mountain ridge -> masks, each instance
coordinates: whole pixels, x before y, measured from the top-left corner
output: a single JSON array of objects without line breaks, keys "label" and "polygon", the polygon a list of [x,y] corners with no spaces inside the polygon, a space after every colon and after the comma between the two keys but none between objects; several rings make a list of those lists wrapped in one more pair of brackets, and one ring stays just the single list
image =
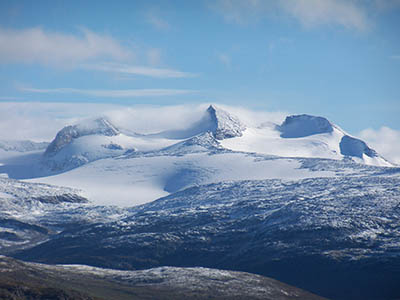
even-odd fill
[{"label": "mountain ridge", "polygon": [[[262,127],[267,130],[251,128],[243,124],[239,118],[211,104],[201,119],[188,127],[180,130],[165,131],[153,134],[144,134],[133,136],[123,135],[117,127],[103,117],[93,121],[66,127],[60,131],[44,153],[44,161],[48,160],[48,165],[61,165],[60,169],[71,169],[97,159],[119,156],[126,150],[143,152],[158,150],[186,140],[193,140],[197,136],[204,136],[207,132],[211,132],[215,139],[220,142],[219,147],[223,147],[229,150],[238,151],[257,152],[288,157],[315,157],[341,159],[347,157],[362,163],[382,165],[388,166],[393,165],[368,146],[365,142],[349,135],[337,126],[325,118],[303,114],[288,116],[281,125],[270,126],[270,133],[266,134],[268,127]],[[71,153],[66,153],[65,162],[57,162],[56,155],[69,145],[76,143],[81,139],[91,136],[115,137],[113,142],[110,138],[102,144],[95,146],[98,150],[101,146],[111,151],[93,150],[99,153],[90,158],[90,150],[71,150]],[[268,143],[277,144],[282,151],[281,155],[278,150],[269,149]],[[128,148],[123,142],[118,141],[122,135],[126,141],[130,140]],[[148,144],[152,144],[151,148],[142,148],[143,141]],[[252,141],[246,146],[246,140],[253,133]],[[85,141],[87,145],[100,142]],[[251,144],[256,145],[252,149]]]}]

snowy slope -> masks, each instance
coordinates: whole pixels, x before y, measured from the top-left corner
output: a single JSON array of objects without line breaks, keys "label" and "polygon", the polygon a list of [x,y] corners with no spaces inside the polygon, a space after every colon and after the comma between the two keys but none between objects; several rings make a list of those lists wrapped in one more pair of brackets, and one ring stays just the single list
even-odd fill
[{"label": "snowy slope", "polygon": [[[28,183],[6,178],[0,178],[0,249],[2,252],[38,243],[46,241],[51,230],[48,226],[41,224],[39,220],[49,212],[56,218],[55,210],[60,211],[78,208],[89,201],[80,195],[80,191],[73,189],[42,184]],[[47,224],[51,221],[47,216]],[[63,222],[68,221],[64,219]]]},{"label": "snowy slope", "polygon": [[177,145],[168,148],[172,153],[165,150],[148,153],[137,153],[126,157],[99,160],[62,174],[29,180],[33,182],[41,182],[78,188],[84,190],[87,198],[97,204],[102,205],[110,204],[121,206],[132,206],[148,202],[157,198],[190,186],[230,180],[261,179],[278,178],[287,180],[325,176],[335,176],[334,171],[313,171],[300,168],[301,164],[298,160],[227,151],[222,149],[212,153],[199,145],[193,146],[190,153],[175,153]]},{"label": "snowy slope", "polygon": [[66,127],[60,131],[41,157],[22,157],[4,163],[0,169],[11,177],[65,186],[82,189],[88,199],[99,205],[108,205],[129,206],[141,204],[191,186],[229,180],[246,180],[275,178],[289,180],[325,176],[334,176],[336,172],[314,171],[300,168],[300,158],[326,158],[340,161],[346,158],[347,165],[352,161],[374,165],[390,166],[391,165],[363,142],[348,135],[341,129],[324,118],[304,115],[287,117],[281,125],[266,123],[258,127],[251,127],[242,123],[239,118],[214,106],[209,106],[200,120],[183,129],[149,134],[140,134],[118,128],[106,119],[101,118]]},{"label": "snowy slope", "polygon": [[43,164],[53,171],[62,170],[68,170],[98,159],[121,155],[126,147],[133,147],[128,137],[122,134],[107,120],[103,118],[91,120],[75,125],[65,127],[59,132],[55,138],[47,148],[44,154]]},{"label": "snowy slope", "polygon": [[0,169],[10,177],[82,189],[88,199],[99,205],[108,205],[129,206],[141,204],[191,186],[229,180],[257,180],[274,178],[288,180],[326,176],[334,176],[336,172],[318,171],[299,168],[301,158],[332,159],[332,165],[337,161],[343,161],[349,165],[351,161],[368,165],[393,166],[362,141],[347,134],[341,129],[324,118],[306,115],[290,116],[280,125],[267,122],[257,127],[246,126],[239,118],[215,106],[209,106],[200,120],[182,129],[149,134],[141,134],[118,128],[105,118],[90,120],[62,129],[40,157],[23,156],[4,162]]},{"label": "snowy slope", "polygon": [[336,159],[337,160],[347,157],[357,162],[380,166],[394,166],[366,145],[366,143],[349,135],[341,129],[324,118],[306,115],[298,115],[296,116],[288,116],[284,122],[280,125],[270,123],[266,123],[262,126],[255,128],[248,128],[243,134],[243,136],[224,140],[220,143],[226,148],[238,151],[254,152],[275,155],[290,157],[312,157]]},{"label": "snowy slope", "polygon": [[[383,166],[390,166],[392,165],[362,141],[350,136],[338,127],[324,118],[305,115],[290,116],[280,125],[266,122],[256,128],[244,124],[235,116],[221,109],[211,105],[205,112],[200,120],[181,129],[150,134],[140,134],[130,130],[119,129],[105,118],[100,118],[65,127],[61,130],[47,148],[39,162],[36,157],[29,167],[30,174],[25,175],[8,168],[4,168],[6,173],[15,173],[10,177],[19,178],[41,177],[70,170],[96,160],[120,156],[126,153],[136,151],[143,152],[156,151],[175,144],[182,149],[182,141],[190,141],[195,138],[211,134],[219,148],[287,157],[312,157],[338,159],[350,158],[357,162]],[[14,162],[10,163],[18,166],[26,163]]]}]

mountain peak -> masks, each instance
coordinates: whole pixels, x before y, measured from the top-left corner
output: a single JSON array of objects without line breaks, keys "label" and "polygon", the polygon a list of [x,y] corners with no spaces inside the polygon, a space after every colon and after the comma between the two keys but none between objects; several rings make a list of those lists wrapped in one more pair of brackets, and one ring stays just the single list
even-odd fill
[{"label": "mountain peak", "polygon": [[295,138],[304,137],[316,134],[326,133],[330,133],[333,131],[333,127],[331,123],[327,119],[322,117],[303,114],[301,115],[294,115],[286,117],[285,121],[279,126],[276,127],[281,133],[281,137],[286,138]]},{"label": "mountain peak", "polygon": [[236,116],[232,115],[225,111],[212,105],[210,105],[207,110],[212,122],[211,131],[214,135],[216,139],[221,140],[228,138],[238,137],[242,136],[242,132],[246,129],[245,125],[241,123],[239,119]]},{"label": "mountain peak", "polygon": [[55,138],[46,149],[45,154],[46,156],[53,155],[56,153],[72,141],[72,140],[83,136],[92,135],[114,136],[119,134],[119,130],[106,119],[104,118],[99,118],[92,120],[87,120],[81,123],[74,125],[70,125],[65,127],[57,133]]}]

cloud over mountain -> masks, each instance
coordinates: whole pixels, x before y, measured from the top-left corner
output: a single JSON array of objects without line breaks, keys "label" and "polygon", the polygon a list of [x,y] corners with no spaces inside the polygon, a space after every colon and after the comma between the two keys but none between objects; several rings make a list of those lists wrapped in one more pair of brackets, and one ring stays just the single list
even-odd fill
[{"label": "cloud over mountain", "polygon": [[47,31],[39,27],[34,27],[23,29],[14,29],[0,28],[0,63],[36,63],[50,65],[60,65],[67,66],[72,63],[78,63],[93,59],[104,58],[110,58],[114,60],[124,60],[133,56],[132,52],[121,45],[119,41],[108,35],[96,33],[88,29],[84,28],[80,30],[80,34],[69,34],[61,32],[51,31]]}]

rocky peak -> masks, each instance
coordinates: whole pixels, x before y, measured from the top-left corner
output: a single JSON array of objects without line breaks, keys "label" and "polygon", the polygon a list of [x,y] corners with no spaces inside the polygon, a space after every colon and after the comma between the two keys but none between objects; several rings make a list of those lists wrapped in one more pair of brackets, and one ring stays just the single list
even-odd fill
[{"label": "rocky peak", "polygon": [[91,135],[95,135],[114,136],[119,134],[119,130],[107,120],[104,118],[97,118],[99,119],[85,121],[79,124],[67,126],[58,132],[55,138],[46,149],[45,154],[46,156],[50,156],[55,154],[61,149],[68,144],[74,139],[84,136]]},{"label": "rocky peak", "polygon": [[238,118],[219,108],[217,108],[212,105],[210,105],[207,110],[207,114],[208,113],[211,119],[212,124],[211,131],[214,135],[216,139],[221,140],[228,138],[238,137],[242,136],[242,133],[246,128],[244,124],[242,124]]}]

